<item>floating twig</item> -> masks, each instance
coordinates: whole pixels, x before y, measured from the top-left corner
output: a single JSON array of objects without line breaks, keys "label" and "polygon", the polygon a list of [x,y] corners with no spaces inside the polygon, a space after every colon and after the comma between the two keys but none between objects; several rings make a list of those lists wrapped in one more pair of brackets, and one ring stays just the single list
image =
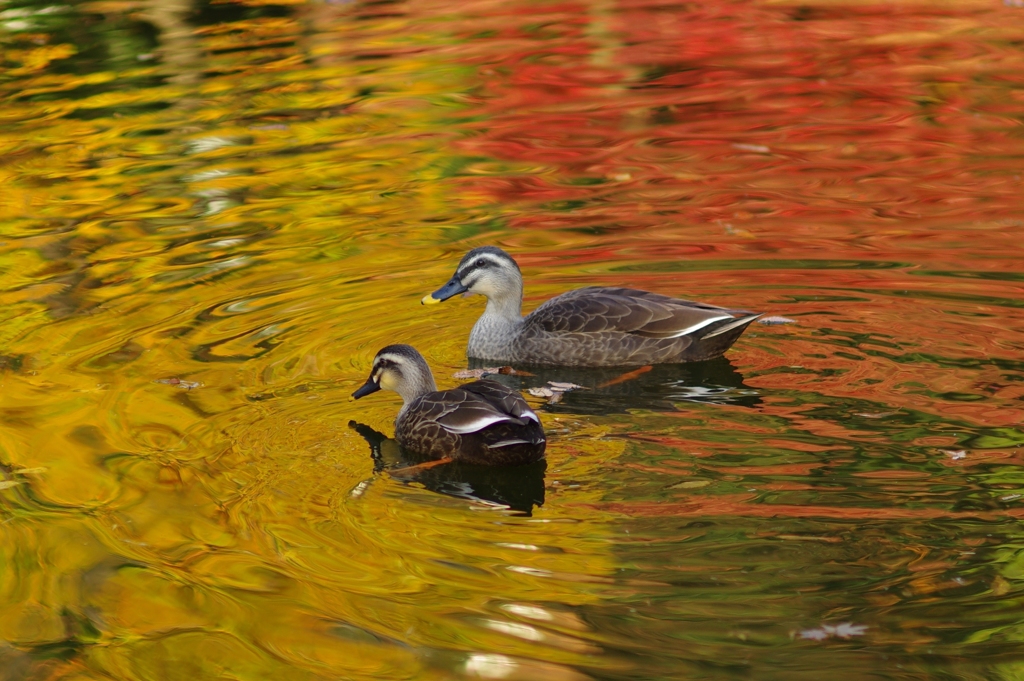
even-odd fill
[{"label": "floating twig", "polygon": [[653,369],[652,365],[647,365],[633,371],[627,372],[602,384],[599,385],[598,388],[603,388],[633,380]]},{"label": "floating twig", "polygon": [[393,476],[404,476],[417,473],[443,464],[451,463],[453,459],[449,457],[444,457],[439,459],[390,470],[389,473]]}]

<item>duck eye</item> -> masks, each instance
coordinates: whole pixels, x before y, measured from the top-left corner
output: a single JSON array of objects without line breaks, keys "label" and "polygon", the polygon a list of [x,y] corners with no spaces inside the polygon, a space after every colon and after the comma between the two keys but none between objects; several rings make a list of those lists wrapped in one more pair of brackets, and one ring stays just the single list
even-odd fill
[{"label": "duck eye", "polygon": [[485,266],[485,261],[481,260],[474,261],[473,268],[480,268]]}]

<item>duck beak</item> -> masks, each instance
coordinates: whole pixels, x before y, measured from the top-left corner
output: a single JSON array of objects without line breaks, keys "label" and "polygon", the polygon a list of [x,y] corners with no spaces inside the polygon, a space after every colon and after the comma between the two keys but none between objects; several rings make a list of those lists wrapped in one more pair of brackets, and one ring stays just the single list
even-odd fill
[{"label": "duck beak", "polygon": [[372,377],[367,379],[366,383],[358,389],[352,394],[352,399],[357,399],[381,390],[380,385],[374,381]]},{"label": "duck beak", "polygon": [[439,303],[461,293],[467,292],[468,288],[461,281],[457,275],[454,275],[445,285],[436,291],[424,297],[421,301],[422,304],[427,305]]}]

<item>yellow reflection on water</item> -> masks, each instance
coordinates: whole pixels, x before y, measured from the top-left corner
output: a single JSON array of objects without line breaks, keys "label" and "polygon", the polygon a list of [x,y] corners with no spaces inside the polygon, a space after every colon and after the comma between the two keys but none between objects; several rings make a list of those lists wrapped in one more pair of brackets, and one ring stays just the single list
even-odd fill
[{"label": "yellow reflection on water", "polygon": [[[451,164],[446,119],[458,114],[465,73],[421,53],[425,40],[439,48],[446,37],[418,32],[409,18],[354,24],[348,10],[310,5],[291,18],[244,18],[192,30],[186,20],[190,6],[155,4],[142,11],[158,30],[160,66],[59,74],[47,68],[78,50],[66,42],[13,52],[19,98],[8,85],[0,147],[15,159],[0,171],[5,242],[0,257],[4,309],[1,448],[4,469],[0,638],[19,648],[26,669],[52,669],[30,651],[66,647],[60,670],[125,678],[447,678],[453,672],[484,678],[584,679],[570,668],[601,649],[550,623],[520,624],[497,606],[515,602],[571,619],[571,606],[597,599],[596,591],[556,575],[614,573],[601,536],[556,511],[541,525],[484,503],[448,498],[374,472],[368,445],[346,425],[351,417],[390,432],[394,401],[352,404],[346,399],[378,345],[416,339],[446,385],[461,343],[415,305],[427,276],[451,267],[424,245],[468,234],[454,189],[438,182]],[[589,460],[552,453],[552,465],[570,475],[620,450],[608,447]],[[359,62],[359,54],[407,50],[403,58]]]}]

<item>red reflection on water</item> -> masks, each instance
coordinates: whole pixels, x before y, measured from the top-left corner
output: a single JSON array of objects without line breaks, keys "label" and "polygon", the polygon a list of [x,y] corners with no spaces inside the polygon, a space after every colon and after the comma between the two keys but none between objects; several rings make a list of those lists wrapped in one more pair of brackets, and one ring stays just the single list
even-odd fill
[{"label": "red reflection on water", "polygon": [[993,3],[933,6],[820,7],[730,2],[681,6],[677,3],[621,0],[609,3],[503,4],[472,24],[476,32],[484,22],[493,33],[470,42],[468,61],[477,67],[482,84],[478,96],[476,134],[462,143],[466,152],[514,161],[545,171],[465,180],[476,190],[502,203],[580,201],[570,212],[534,206],[511,219],[519,227],[602,225],[636,228],[672,223],[684,226],[759,218],[758,230],[771,221],[860,220],[878,224],[904,219],[992,219],[1021,214],[1019,156],[1024,150],[1020,112],[1024,96],[1024,71],[1020,51],[1008,48],[1008,21],[1020,21],[1021,13]]}]

